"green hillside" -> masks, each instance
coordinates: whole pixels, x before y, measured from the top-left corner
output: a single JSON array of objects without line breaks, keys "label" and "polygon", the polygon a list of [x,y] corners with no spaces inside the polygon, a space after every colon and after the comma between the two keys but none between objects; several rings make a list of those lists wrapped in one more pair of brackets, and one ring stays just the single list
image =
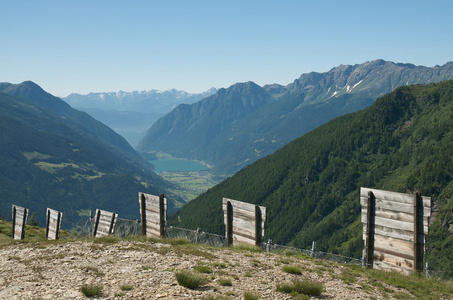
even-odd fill
[{"label": "green hillside", "polygon": [[361,186],[401,192],[419,191],[423,195],[434,197],[435,218],[430,227],[430,234],[428,238],[427,259],[431,266],[453,270],[453,199],[453,80],[436,84],[420,85],[399,88],[393,92],[379,99],[367,109],[337,118],[297,139],[273,154],[255,162],[187,204],[181,211],[171,216],[170,222],[178,226],[194,228],[199,226],[205,231],[224,234],[221,199],[225,197],[267,206],[267,218],[265,232],[265,239],[271,238],[275,243],[307,248],[316,240],[318,249],[350,256],[360,257],[363,246],[360,219],[359,190]]},{"label": "green hillside", "polygon": [[[47,96],[36,84],[24,83],[29,89],[30,100],[0,92],[0,216],[11,218],[11,204],[27,207],[32,212],[36,212],[36,216],[41,226],[45,223],[45,210],[49,207],[63,212],[63,228],[67,229],[78,223],[86,220],[86,210],[99,208],[117,212],[121,218],[134,218],[139,218],[138,192],[146,192],[154,194],[165,193],[170,199],[169,208],[170,212],[183,203],[180,197],[171,194],[168,189],[174,187],[151,171],[146,164],[123,139],[106,126],[98,122],[85,113],[75,111],[58,98]],[[50,105],[47,101],[54,104],[53,109],[45,108]],[[63,107],[67,112],[57,110],[59,106]],[[24,84],[15,87],[23,88]],[[38,104],[40,98],[44,101]]]}]

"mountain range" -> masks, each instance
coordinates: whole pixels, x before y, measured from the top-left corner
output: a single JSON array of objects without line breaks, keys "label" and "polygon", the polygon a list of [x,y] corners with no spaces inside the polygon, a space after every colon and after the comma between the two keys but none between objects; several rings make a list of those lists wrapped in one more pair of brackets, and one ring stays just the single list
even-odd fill
[{"label": "mountain range", "polygon": [[184,91],[173,89],[165,91],[153,90],[126,92],[123,91],[115,92],[91,93],[84,95],[73,93],[62,99],[75,108],[86,112],[98,120],[102,122],[124,137],[131,145],[137,146],[140,139],[155,121],[169,112],[178,105],[184,103],[191,104],[215,93],[218,89],[213,88],[201,93],[189,93]]},{"label": "mountain range", "polygon": [[169,211],[184,204],[180,198],[169,191],[174,185],[164,180],[152,171],[152,166],[136,153],[126,140],[108,127],[85,113],[74,109],[62,100],[46,92],[33,82],[28,81],[20,84],[0,83],[0,158],[0,188],[1,192],[0,215],[5,217],[10,216],[12,204],[26,207],[35,212],[40,225],[45,223],[45,211],[47,207],[62,211],[64,215],[63,226],[69,228],[86,218],[87,211],[99,208],[118,212],[122,218],[138,218],[139,212],[137,196],[141,190],[154,194],[164,193],[170,196]]},{"label": "mountain range", "polygon": [[182,209],[170,217],[170,224],[186,228],[200,228],[204,231],[223,235],[225,231],[222,204],[223,197],[260,205],[266,206],[265,240],[271,239],[275,243],[308,249],[314,240],[318,250],[360,258],[363,247],[359,188],[364,187],[375,188],[398,192],[409,193],[419,192],[423,195],[433,197],[434,203],[427,241],[426,260],[430,266],[444,270],[453,270],[453,174],[453,80],[445,82],[401,87],[379,99],[368,108],[336,118],[289,143],[274,153],[246,167],[185,205]]},{"label": "mountain range", "polygon": [[292,83],[285,86],[274,84],[261,87],[252,82],[238,83],[226,89],[221,89],[215,94],[190,105],[182,104],[154,123],[147,133],[137,149],[143,155],[159,151],[171,154],[175,157],[203,161],[213,166],[212,172],[220,178],[230,176],[251,163],[272,153],[298,137],[339,116],[366,108],[378,98],[400,86],[421,83],[431,83],[453,78],[453,62],[441,66],[427,67],[396,63],[380,60],[375,60],[353,66],[341,65],[325,73],[314,72],[302,75]]}]

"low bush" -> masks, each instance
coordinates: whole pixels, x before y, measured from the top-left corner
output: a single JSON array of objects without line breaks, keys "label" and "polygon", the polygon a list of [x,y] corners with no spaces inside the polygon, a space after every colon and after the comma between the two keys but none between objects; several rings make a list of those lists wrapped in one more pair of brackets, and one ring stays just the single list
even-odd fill
[{"label": "low bush", "polygon": [[222,286],[232,286],[232,280],[230,279],[222,278],[218,280],[218,284]]},{"label": "low bush", "polygon": [[245,293],[244,291],[244,300],[256,300],[260,299],[261,295],[258,293],[250,291],[246,291]]},{"label": "low bush", "polygon": [[186,270],[182,270],[184,271],[180,271],[175,274],[176,278],[177,281],[179,285],[186,287],[190,289],[194,289],[208,282],[207,278],[202,275],[198,273],[194,273],[190,271]]},{"label": "low bush", "polygon": [[291,283],[279,284],[277,286],[277,290],[278,292],[303,294],[311,296],[320,296],[324,288],[322,284],[322,283],[314,281],[306,280],[295,280]]},{"label": "low bush", "polygon": [[93,297],[98,296],[101,294],[103,287],[100,285],[88,284],[90,285],[83,285],[80,289],[81,292],[87,297]]},{"label": "low bush", "polygon": [[289,265],[287,266],[283,266],[282,270],[287,273],[299,275],[303,274],[302,273],[302,269],[300,267],[296,266]]}]

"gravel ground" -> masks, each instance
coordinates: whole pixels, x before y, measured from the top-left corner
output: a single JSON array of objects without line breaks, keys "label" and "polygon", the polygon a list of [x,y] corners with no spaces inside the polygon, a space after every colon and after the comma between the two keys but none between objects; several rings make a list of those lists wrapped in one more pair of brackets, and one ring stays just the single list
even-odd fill
[{"label": "gravel ground", "polygon": [[[360,278],[354,282],[348,282],[342,278],[348,268],[338,264],[308,259],[302,259],[278,254],[192,245],[172,245],[158,242],[120,241],[112,243],[89,240],[70,242],[16,244],[0,248],[0,299],[86,299],[85,295],[80,291],[81,286],[93,284],[102,286],[102,293],[96,298],[105,299],[202,299],[206,297],[221,299],[244,299],[244,292],[253,292],[261,295],[260,299],[294,299],[291,295],[275,291],[277,284],[306,279],[321,282],[324,287],[322,294],[314,299],[393,299],[388,293],[382,294],[382,289],[364,284],[365,278]],[[205,285],[193,290],[179,285],[174,274],[180,270],[190,270],[199,265],[208,267],[212,272],[204,274],[210,280]],[[298,266],[303,272],[299,275],[286,273],[281,268],[286,265]],[[230,279],[231,286],[219,285],[219,279]]]}]

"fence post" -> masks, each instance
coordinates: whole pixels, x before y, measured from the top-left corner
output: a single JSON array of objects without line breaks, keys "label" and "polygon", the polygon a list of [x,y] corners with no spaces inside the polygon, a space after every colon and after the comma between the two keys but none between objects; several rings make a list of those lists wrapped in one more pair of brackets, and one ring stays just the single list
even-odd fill
[{"label": "fence post", "polygon": [[230,201],[228,201],[227,204],[227,224],[226,228],[227,242],[227,246],[229,247],[233,245],[233,209],[232,205]]},{"label": "fence post", "polygon": [[266,246],[266,252],[270,252],[270,245],[272,242],[271,238],[270,240],[269,238]]},{"label": "fence post", "polygon": [[261,246],[262,242],[262,227],[261,229],[262,223],[262,214],[259,205],[255,205],[255,245],[257,246]]},{"label": "fence post", "polygon": [[96,237],[98,225],[99,224],[100,216],[101,213],[100,210],[96,210],[96,217],[94,226],[93,237]]},{"label": "fence post", "polygon": [[161,237],[165,237],[166,216],[164,194],[160,194],[159,197],[159,206],[160,224],[160,235]]},{"label": "fence post", "polygon": [[375,222],[374,217],[375,219],[375,198],[374,194],[370,191],[368,192],[367,207],[367,227],[365,255],[366,263],[366,268],[372,268],[374,260],[374,228]]},{"label": "fence post", "polygon": [[94,211],[90,210],[90,225],[89,232],[89,236],[92,236],[94,232],[93,229],[93,212]]},{"label": "fence post", "polygon": [[420,238],[420,235],[423,234],[423,204],[422,199],[419,193],[414,194],[414,270],[418,273],[422,272],[423,266],[423,242]]},{"label": "fence post", "polygon": [[198,243],[199,233],[201,228],[199,226],[196,231],[195,245],[196,244]]},{"label": "fence post", "polygon": [[310,255],[313,259],[314,256],[316,243],[314,240],[312,243],[311,255]]},{"label": "fence post", "polygon": [[[46,223],[46,239],[48,239],[49,233],[49,226],[50,222],[51,212],[50,210],[47,210]],[[58,222],[57,224],[57,229],[58,227]]]},{"label": "fence post", "polygon": [[142,193],[140,197],[140,201],[141,207],[140,205],[141,211],[141,218],[142,232],[142,236],[145,236],[146,238],[147,232],[146,234],[147,229],[146,218],[146,199],[144,194]]},{"label": "fence post", "polygon": [[365,251],[363,248],[362,253],[362,259],[361,257],[362,263],[362,268],[365,268]]},{"label": "fence post", "polygon": [[16,208],[13,204],[12,211],[12,237],[14,240],[15,233],[16,217]]}]

